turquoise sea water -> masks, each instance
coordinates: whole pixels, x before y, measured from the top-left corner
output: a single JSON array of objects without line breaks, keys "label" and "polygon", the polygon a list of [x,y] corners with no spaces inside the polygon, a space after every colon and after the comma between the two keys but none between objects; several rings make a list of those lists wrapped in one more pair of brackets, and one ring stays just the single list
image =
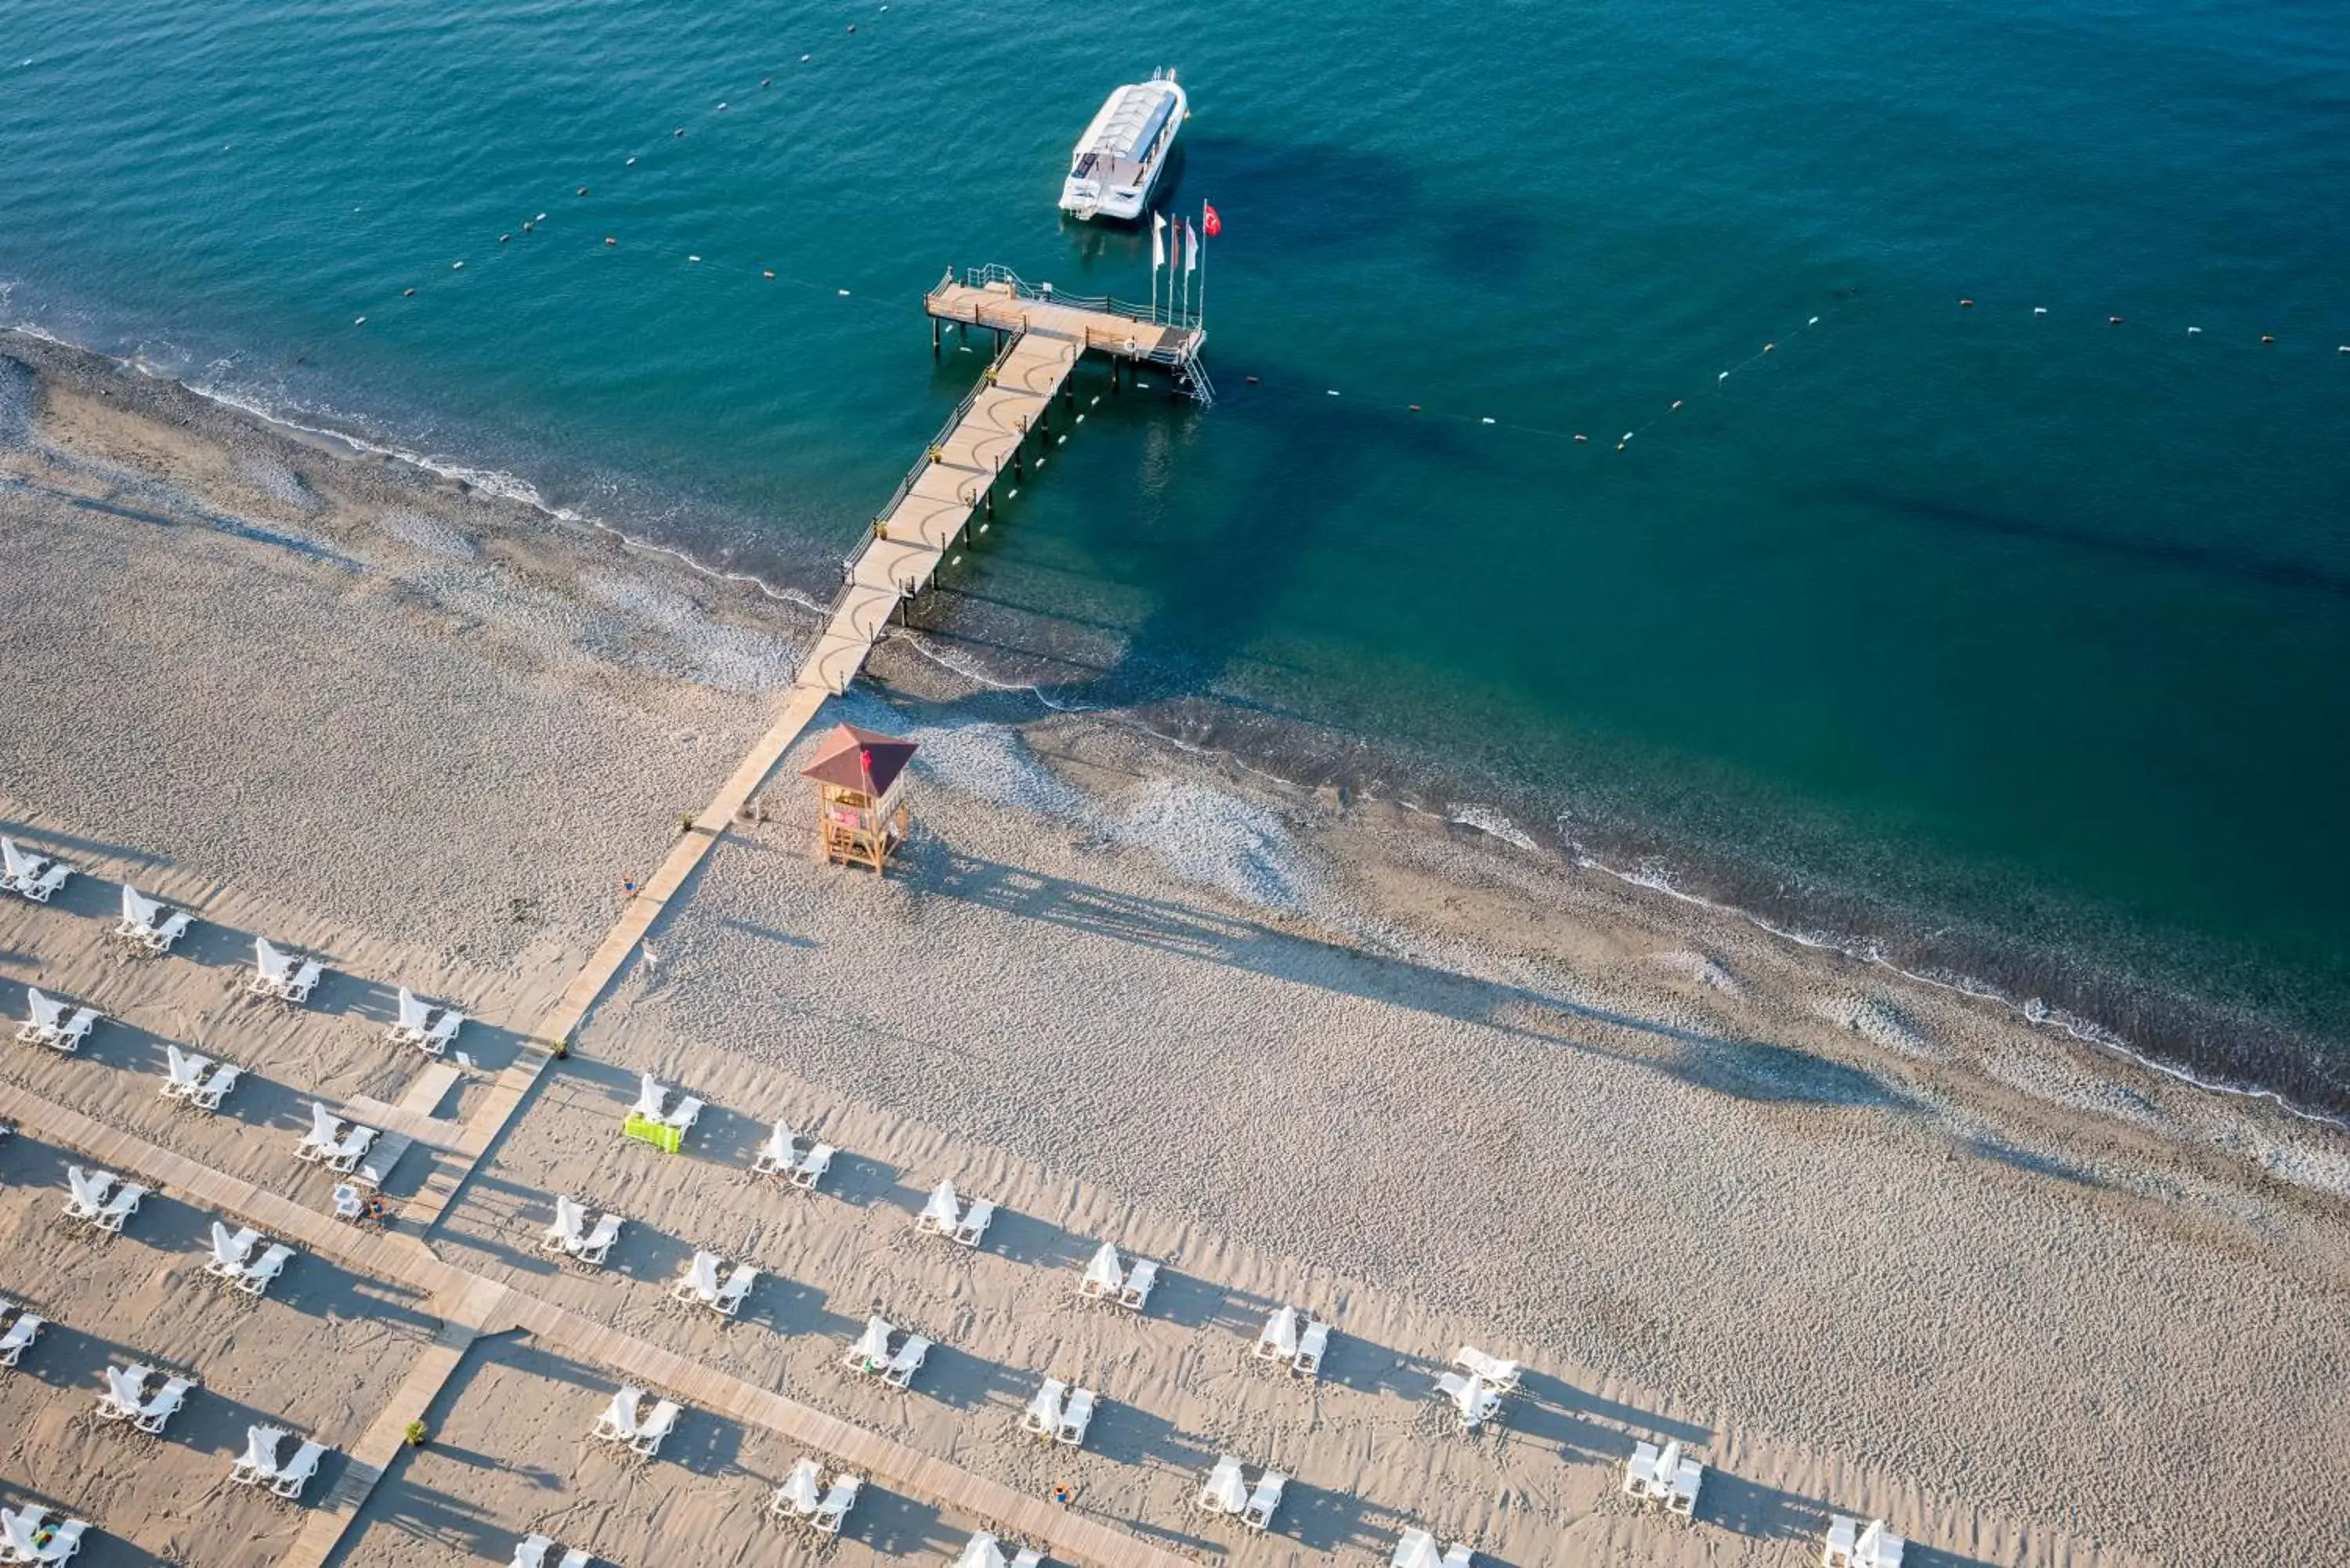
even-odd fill
[{"label": "turquoise sea water", "polygon": [[[286,414],[525,480],[548,500],[815,592],[978,367],[973,354],[931,358],[918,297],[945,267],[998,261],[1074,291],[1146,294],[1147,246],[1136,234],[1063,224],[1053,207],[1066,147],[1111,85],[1175,64],[1195,99],[1172,203],[1216,202],[1227,226],[1208,264],[1213,410],[1107,397],[930,609],[941,649],[1067,704],[1186,709],[1211,737],[1311,772],[1405,780],[1756,908],[2079,1008],[2139,1039],[2328,1099],[2350,1099],[2350,14],[2321,0],[2186,4],[1675,1],[1560,5],[843,5],[14,4],[0,9],[0,313]],[[2162,1000],[2187,995],[2320,1043],[2294,1066],[2253,1030],[2195,1023]]]}]

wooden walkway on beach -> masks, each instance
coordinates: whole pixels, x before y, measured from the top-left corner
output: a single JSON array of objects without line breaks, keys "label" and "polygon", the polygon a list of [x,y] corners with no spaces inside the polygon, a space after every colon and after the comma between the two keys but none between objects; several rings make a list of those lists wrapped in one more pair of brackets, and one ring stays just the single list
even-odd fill
[{"label": "wooden walkway on beach", "polygon": [[[279,1568],[322,1568],[338,1547],[359,1507],[397,1459],[410,1421],[424,1420],[476,1337],[521,1328],[547,1347],[677,1399],[692,1410],[767,1429],[867,1475],[888,1488],[1045,1551],[1056,1561],[1101,1568],[1197,1568],[1191,1562],[1115,1526],[1023,1493],[913,1448],[441,1260],[420,1240],[342,1221],[64,1107],[14,1085],[0,1084],[0,1116],[14,1120],[28,1137],[59,1147],[189,1204],[243,1223],[346,1268],[418,1294],[444,1326],[348,1455],[343,1472],[305,1522]],[[596,1413],[592,1399],[582,1405],[583,1432]]]},{"label": "wooden walkway on beach", "polygon": [[604,992],[634,955],[653,925],[830,696],[846,692],[899,606],[928,586],[958,545],[975,513],[992,509],[993,486],[1007,470],[1021,477],[1029,438],[1050,436],[1055,395],[1069,402],[1074,367],[1087,351],[1107,356],[1114,369],[1154,367],[1204,397],[1207,380],[1197,361],[1205,331],[1194,323],[1169,323],[1113,300],[1076,300],[1026,285],[999,267],[945,276],[925,297],[936,351],[945,325],[994,331],[1003,345],[992,363],[882,509],[868,536],[847,565],[843,585],[775,722],[622,910],[610,929],[443,1153],[400,1219],[421,1233],[432,1230],[520,1109],[558,1049],[566,1048]]}]

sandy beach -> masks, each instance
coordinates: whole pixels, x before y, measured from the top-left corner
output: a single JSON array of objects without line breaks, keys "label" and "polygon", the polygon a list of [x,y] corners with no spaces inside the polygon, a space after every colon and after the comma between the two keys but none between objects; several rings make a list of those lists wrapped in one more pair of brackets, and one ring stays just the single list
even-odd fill
[{"label": "sandy beach", "polygon": [[[681,888],[558,1061],[532,1039],[551,1004],[778,708],[811,618],[746,586],[411,468],[280,431],[100,359],[14,337],[0,349],[0,831],[78,873],[47,906],[0,893],[0,1015],[23,1020],[28,985],[105,1015],[77,1054],[0,1041],[0,1089],[25,1111],[0,1147],[0,1230],[19,1262],[0,1293],[51,1323],[0,1385],[0,1499],[90,1521],[81,1563],[503,1564],[534,1530],[611,1564],[797,1563],[820,1548],[765,1511],[806,1446],[783,1428],[828,1417],[922,1460],[867,1485],[832,1552],[841,1563],[947,1563],[993,1517],[935,1501],[1015,1493],[1179,1558],[1253,1565],[1386,1563],[1406,1527],[1469,1543],[1481,1565],[1811,1563],[1832,1513],[1887,1520],[1917,1564],[2078,1568],[2348,1560],[2350,1134],[2262,1100],[2213,1094],[1977,1001],[1400,806],[1291,789],[1098,716],[1003,722],[900,644],[821,715],[917,739],[914,840],[887,878],[819,863],[796,751]],[[60,1218],[76,1138],[322,1216],[338,1179],[292,1158],[316,1099],[411,1140],[382,1180],[399,1251],[331,1222],[258,1300],[202,1273],[213,1203],[178,1180],[103,1241]],[[588,1437],[623,1375],[614,1360],[692,1369],[678,1429],[649,1460]],[[249,1424],[280,1425],[335,1449],[298,1505],[226,1483]],[[141,1360],[198,1386],[160,1440],[96,1420],[104,1367]],[[1620,1488],[1635,1444],[1675,1441],[1709,1467],[1693,1521],[1641,1510]],[[1465,1436],[1434,1386],[1464,1344],[1525,1366],[1494,1423]],[[1263,1535],[1193,1506],[1220,1454],[1292,1478]],[[1163,1267],[1140,1316],[1079,1300],[1079,1272],[1101,1241]],[[705,1103],[678,1155],[619,1136],[644,1073]],[[132,958],[109,935],[124,881],[196,918],[171,955]],[[869,1313],[935,1342],[905,1391],[842,1365]],[[561,1261],[540,1244],[558,1193],[625,1220],[604,1268]],[[1018,1417],[1045,1376],[1099,1391],[1083,1449],[1038,1444]],[[1268,1313],[1289,1304],[1333,1326],[1318,1380],[1251,1356]],[[386,1040],[400,987],[464,1011],[458,1065]],[[211,1116],[158,1094],[170,1045],[241,1064],[245,1078]],[[248,993],[254,936],[323,961],[328,977],[303,1008]],[[839,1150],[813,1193],[748,1168],[777,1118]],[[740,1316],[722,1319],[671,1290],[698,1250],[758,1269]],[[978,1249],[917,1233],[913,1218],[939,1180],[1000,1207]],[[374,1449],[425,1366],[425,1447]]]}]

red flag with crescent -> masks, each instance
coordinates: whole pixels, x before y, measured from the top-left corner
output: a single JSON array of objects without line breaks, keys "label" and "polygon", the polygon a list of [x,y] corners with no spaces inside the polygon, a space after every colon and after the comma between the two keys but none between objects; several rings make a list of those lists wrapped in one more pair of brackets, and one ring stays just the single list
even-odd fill
[{"label": "red flag with crescent", "polygon": [[1203,216],[1201,227],[1205,235],[1210,238],[1217,237],[1221,234],[1222,225],[1220,217],[1213,206],[1203,202]]}]

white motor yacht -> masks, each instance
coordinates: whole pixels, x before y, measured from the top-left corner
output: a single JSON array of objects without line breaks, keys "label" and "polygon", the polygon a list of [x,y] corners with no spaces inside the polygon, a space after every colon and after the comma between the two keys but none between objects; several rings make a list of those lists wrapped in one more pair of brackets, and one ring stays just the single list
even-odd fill
[{"label": "white motor yacht", "polygon": [[1149,81],[1122,86],[1112,92],[1076,144],[1059,202],[1061,209],[1087,221],[1099,216],[1133,221],[1146,211],[1188,112],[1188,99],[1171,70],[1156,72]]}]

